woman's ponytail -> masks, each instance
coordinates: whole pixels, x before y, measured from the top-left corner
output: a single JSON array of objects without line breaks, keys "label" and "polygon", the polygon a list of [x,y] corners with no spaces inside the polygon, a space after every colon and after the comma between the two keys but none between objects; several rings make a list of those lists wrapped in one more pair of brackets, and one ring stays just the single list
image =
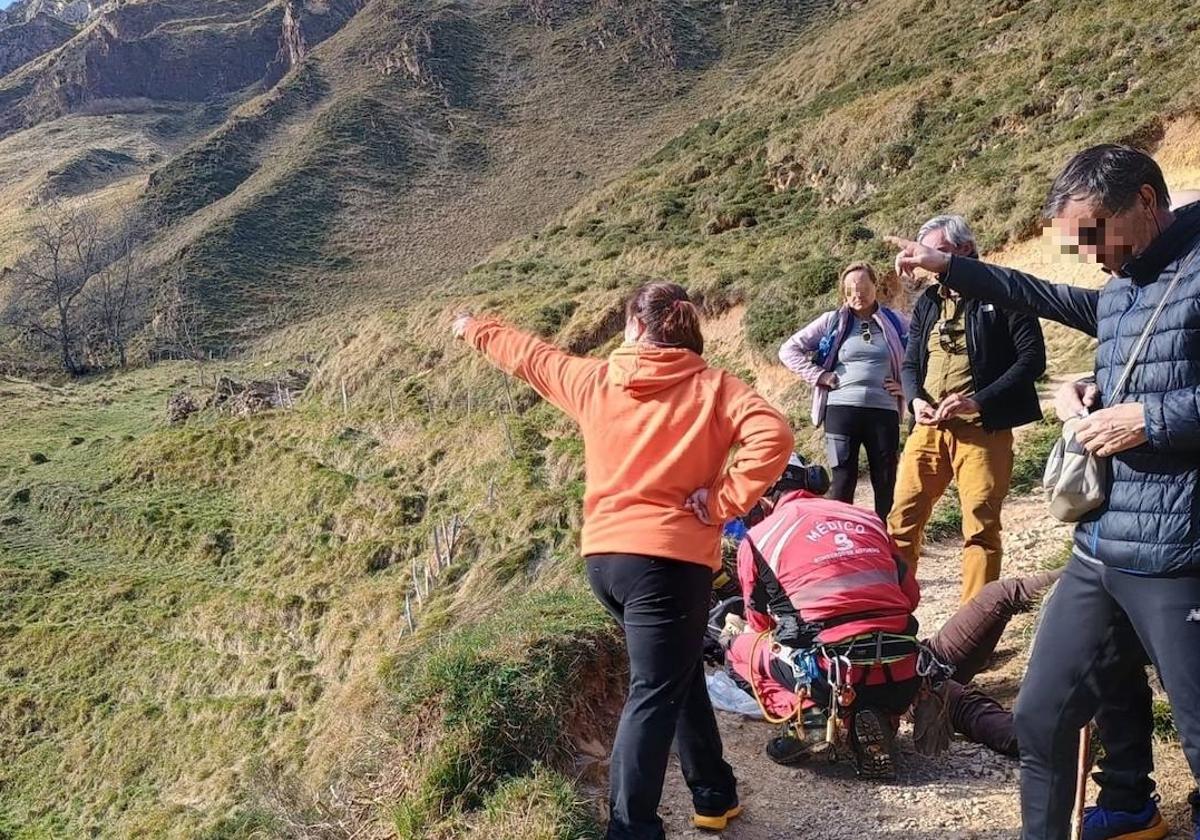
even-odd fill
[{"label": "woman's ponytail", "polygon": [[699,354],[703,353],[704,341],[699,310],[690,300],[685,289],[675,283],[655,282],[643,286],[634,293],[627,306],[627,317],[636,317],[645,327],[644,339],[655,346],[684,348]]}]

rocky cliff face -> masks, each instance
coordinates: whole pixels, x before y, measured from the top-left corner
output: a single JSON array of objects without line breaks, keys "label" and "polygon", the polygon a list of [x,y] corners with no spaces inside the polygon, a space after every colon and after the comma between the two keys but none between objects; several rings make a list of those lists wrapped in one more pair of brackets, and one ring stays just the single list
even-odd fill
[{"label": "rocky cliff face", "polygon": [[77,32],[73,26],[55,17],[42,13],[28,20],[5,26],[0,24],[0,77],[5,75],[67,42]]},{"label": "rocky cliff face", "polygon": [[[38,52],[23,38],[24,50],[13,50],[8,66],[21,69],[0,80],[0,136],[74,111],[94,100],[143,98],[163,101],[204,102],[249,88],[272,85],[311,49],[341,28],[360,8],[359,0],[320,2],[300,0],[229,0],[216,10],[209,4],[186,0],[158,0],[106,6],[73,37],[51,24],[60,22],[44,14],[37,18],[47,33],[41,40],[51,46]],[[3,33],[0,29],[0,69],[4,68]],[[62,49],[48,55],[50,49],[65,44]]]},{"label": "rocky cliff face", "polygon": [[90,19],[104,4],[99,0],[94,1],[90,0],[18,0],[6,9],[0,12],[0,25],[17,25],[31,21],[40,16],[52,18],[73,25],[80,25]]}]

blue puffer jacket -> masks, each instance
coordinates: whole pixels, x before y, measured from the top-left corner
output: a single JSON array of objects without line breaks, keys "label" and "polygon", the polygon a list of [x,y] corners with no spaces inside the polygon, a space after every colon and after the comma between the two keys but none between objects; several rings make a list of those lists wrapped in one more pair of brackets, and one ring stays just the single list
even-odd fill
[{"label": "blue puffer jacket", "polygon": [[1144,406],[1148,444],[1112,457],[1106,504],[1078,526],[1075,539],[1076,552],[1115,568],[1149,575],[1200,573],[1200,202],[1178,210],[1176,221],[1099,291],[1049,283],[1029,275],[954,256],[944,283],[962,294],[1059,322],[1098,338],[1095,371],[1103,403],[1107,405],[1133,348],[1176,272],[1184,271],[1131,375],[1123,402],[1139,402]]}]

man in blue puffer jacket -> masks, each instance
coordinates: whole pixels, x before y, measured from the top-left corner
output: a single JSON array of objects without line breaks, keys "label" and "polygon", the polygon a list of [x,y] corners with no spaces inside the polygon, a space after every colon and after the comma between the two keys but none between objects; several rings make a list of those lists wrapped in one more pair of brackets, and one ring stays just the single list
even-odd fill
[{"label": "man in blue puffer jacket", "polygon": [[[919,267],[941,274],[945,284],[959,293],[1066,324],[1098,339],[1094,382],[1074,383],[1060,398],[1060,412],[1091,410],[1078,429],[1077,440],[1091,452],[1111,457],[1106,502],[1077,527],[1073,558],[1045,612],[1014,714],[1022,753],[1022,811],[1024,840],[1057,840],[1068,836],[1079,728],[1097,715],[1107,754],[1101,766],[1101,799],[1085,818],[1085,840],[1165,837],[1167,829],[1150,794],[1152,720],[1148,685],[1138,680],[1104,681],[1113,656],[1128,663],[1148,654],[1163,679],[1192,772],[1200,779],[1200,202],[1172,211],[1163,172],[1147,154],[1128,147],[1107,145],[1082,151],[1069,162],[1052,186],[1044,213],[1069,249],[1099,262],[1112,277],[1100,291],[1053,284],[1025,274],[896,240],[900,273]],[[1111,397],[1137,341],[1176,275],[1180,276],[1129,379],[1123,400]]]}]

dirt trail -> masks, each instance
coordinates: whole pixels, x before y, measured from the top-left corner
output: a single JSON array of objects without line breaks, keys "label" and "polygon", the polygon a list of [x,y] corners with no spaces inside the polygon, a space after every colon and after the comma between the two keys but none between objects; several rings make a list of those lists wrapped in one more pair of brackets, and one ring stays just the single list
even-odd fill
[{"label": "dirt trail", "polygon": [[[779,767],[768,760],[762,750],[775,727],[718,712],[728,761],[735,767],[745,813],[721,836],[730,840],[847,840],[866,837],[911,840],[1008,840],[1019,835],[1017,763],[956,737],[947,753],[934,760],[913,753],[909,728],[901,730],[898,781],[889,785],[858,781],[849,763],[820,764],[794,769]],[[1005,575],[1025,574],[1043,568],[1046,560],[1063,552],[1071,530],[1049,518],[1039,497],[1010,498],[1005,511]],[[921,567],[922,602],[917,614],[925,630],[936,628],[957,609],[959,593],[959,554],[955,544],[946,541],[927,548]],[[1026,650],[1032,629],[1032,616],[1019,616],[1011,623],[998,648],[995,668],[977,677],[977,683],[1011,706],[1026,663]],[[1188,823],[1184,803],[1191,779],[1177,744],[1158,746],[1158,779],[1168,821],[1178,829],[1171,837],[1191,837],[1181,830]],[[712,837],[691,827],[691,801],[676,761],[672,759],[661,809],[670,838]]]}]

